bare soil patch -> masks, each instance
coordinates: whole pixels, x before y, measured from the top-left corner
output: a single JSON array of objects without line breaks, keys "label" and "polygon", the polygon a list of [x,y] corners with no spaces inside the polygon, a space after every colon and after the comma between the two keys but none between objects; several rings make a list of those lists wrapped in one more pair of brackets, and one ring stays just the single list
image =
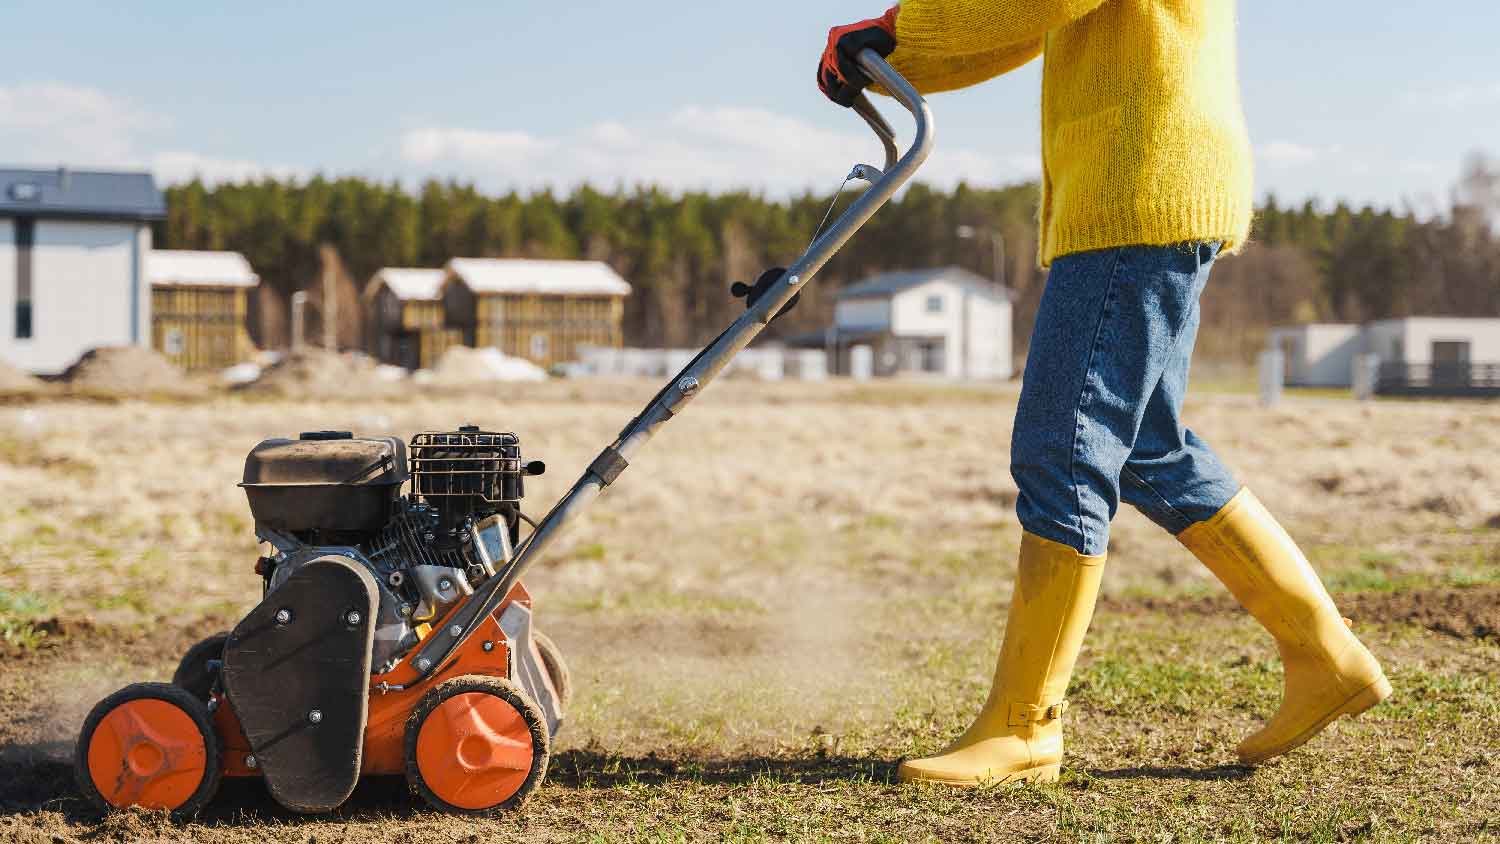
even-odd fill
[{"label": "bare soil patch", "polygon": [[[1500,632],[1500,586],[1483,585],[1457,588],[1438,588],[1339,594],[1334,596],[1336,604],[1345,616],[1368,623],[1417,625],[1436,632],[1462,639],[1482,639],[1494,637]],[[1105,596],[1100,601],[1100,611],[1129,615],[1147,613],[1213,615],[1242,611],[1236,601],[1228,595],[1182,598],[1125,598]]]},{"label": "bare soil patch", "polygon": [[34,622],[33,626],[46,635],[35,648],[21,648],[0,641],[0,664],[10,668],[23,668],[41,665],[55,668],[60,661],[88,658],[90,654],[104,653],[127,658],[136,662],[177,658],[193,643],[216,632],[229,629],[238,620],[219,616],[205,616],[183,626],[147,628],[122,628],[98,624],[87,618],[75,619],[52,617]]}]

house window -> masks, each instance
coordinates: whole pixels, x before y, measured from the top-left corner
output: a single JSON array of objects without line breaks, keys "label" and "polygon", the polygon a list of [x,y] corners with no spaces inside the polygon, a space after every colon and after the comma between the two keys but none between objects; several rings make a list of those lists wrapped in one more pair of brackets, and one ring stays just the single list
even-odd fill
[{"label": "house window", "polygon": [[937,294],[926,297],[925,307],[926,313],[942,313],[944,304],[943,297]]},{"label": "house window", "polygon": [[530,357],[539,359],[548,357],[548,336],[544,333],[536,333],[532,335],[530,342]]},{"label": "house window", "polygon": [[30,339],[33,335],[34,318],[33,307],[33,249],[35,237],[35,220],[31,218],[17,218],[14,222],[14,236],[16,251],[16,287],[14,325],[14,331],[16,339]]}]

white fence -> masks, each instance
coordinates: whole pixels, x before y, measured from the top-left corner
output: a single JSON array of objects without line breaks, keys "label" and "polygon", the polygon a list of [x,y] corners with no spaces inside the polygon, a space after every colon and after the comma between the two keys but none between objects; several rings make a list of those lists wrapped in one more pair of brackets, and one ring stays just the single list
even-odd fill
[{"label": "white fence", "polygon": [[[589,376],[619,376],[664,377],[675,374],[688,364],[697,353],[697,349],[633,348],[617,348],[593,346],[580,346],[578,374]],[[787,378],[803,380],[824,380],[828,374],[827,356],[824,351],[813,349],[790,349],[774,346],[744,349],[726,366],[725,375],[772,380]]]}]

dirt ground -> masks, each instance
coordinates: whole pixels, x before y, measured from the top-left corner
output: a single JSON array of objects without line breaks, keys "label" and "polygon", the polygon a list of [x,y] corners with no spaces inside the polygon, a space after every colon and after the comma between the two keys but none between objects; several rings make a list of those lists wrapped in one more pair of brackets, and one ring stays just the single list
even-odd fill
[{"label": "dirt ground", "polygon": [[1397,696],[1277,762],[1254,770],[1233,764],[1233,744],[1276,708],[1281,674],[1271,642],[1175,540],[1132,511],[1117,519],[1102,601],[1071,688],[1065,777],[1059,785],[956,792],[895,784],[898,759],[938,748],[967,723],[987,692],[1019,539],[1007,462],[1014,387],[722,382],[666,429],[529,579],[541,625],[568,654],[577,691],[544,785],[523,813],[490,821],[434,815],[395,781],[368,781],[337,814],[304,818],[276,807],[257,783],[231,783],[197,820],[183,825],[147,811],[94,815],[71,784],[71,744],[89,706],[127,682],[167,679],[186,645],[230,624],[257,601],[256,546],[238,479],[244,455],[259,438],[327,427],[403,435],[467,423],[518,431],[526,457],[546,460],[548,474],[528,481],[528,512],[538,516],[657,387],[649,381],[549,382],[358,401],[306,402],[237,394],[187,402],[36,400],[0,406],[0,484],[13,493],[0,532],[0,842],[88,842],[763,841],[1500,841],[1500,542],[1500,403],[1352,402],[1299,396],[1266,411],[1246,395],[1204,392],[1190,399],[1189,420],[1290,527],[1392,677]]}]

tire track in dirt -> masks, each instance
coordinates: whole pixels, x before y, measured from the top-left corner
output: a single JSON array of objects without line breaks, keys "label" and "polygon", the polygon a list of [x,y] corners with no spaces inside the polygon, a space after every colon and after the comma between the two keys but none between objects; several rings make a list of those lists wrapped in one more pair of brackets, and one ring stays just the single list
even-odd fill
[{"label": "tire track in dirt", "polygon": [[[1344,615],[1362,623],[1412,624],[1459,639],[1485,639],[1500,636],[1500,585],[1334,594],[1335,603]],[[1213,615],[1243,611],[1231,595],[1176,598],[1130,598],[1100,597],[1099,608],[1104,612],[1132,615],[1152,613],[1170,614]]]}]

